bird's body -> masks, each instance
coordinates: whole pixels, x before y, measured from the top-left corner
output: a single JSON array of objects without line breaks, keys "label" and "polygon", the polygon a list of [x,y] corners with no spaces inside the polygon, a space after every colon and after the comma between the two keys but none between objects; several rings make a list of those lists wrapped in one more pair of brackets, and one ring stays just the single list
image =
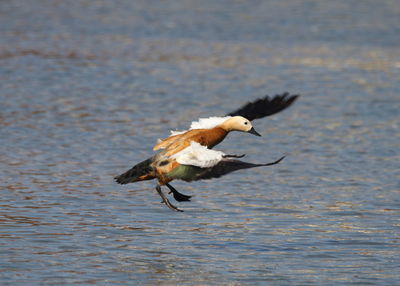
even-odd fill
[{"label": "bird's body", "polygon": [[[174,132],[168,137],[160,141],[154,146],[153,150],[158,151],[155,155],[136,165],[132,169],[114,178],[118,183],[123,184],[154,179],[158,180],[157,190],[166,205],[174,210],[180,210],[173,206],[162,192],[160,186],[166,185],[170,189],[173,194],[175,199],[179,201],[188,201],[190,197],[180,193],[172,187],[169,183],[173,180],[177,179],[187,181],[216,178],[236,170],[271,165],[279,163],[282,158],[275,162],[266,164],[254,164],[232,159],[242,157],[235,155],[227,155],[222,152],[210,150],[215,146],[222,142],[230,132],[235,131],[247,132],[255,135],[260,136],[254,129],[250,120],[270,115],[279,111],[290,105],[297,97],[285,95],[277,96],[271,100],[267,96],[262,103],[268,100],[273,103],[269,112],[262,111],[268,115],[260,116],[258,110],[254,116],[254,103],[250,103],[237,111],[225,117],[213,117],[193,122],[189,130],[181,132]],[[240,114],[247,115],[248,118],[235,114]],[[277,97],[281,100],[276,102]]]},{"label": "bird's body", "polygon": [[228,131],[221,127],[219,126],[210,129],[195,129],[189,130],[182,134],[170,136],[154,146],[153,150],[163,149],[167,151],[166,154],[168,156],[172,155],[188,147],[192,141],[198,143],[211,149],[212,148],[224,140],[227,135],[229,131]]}]

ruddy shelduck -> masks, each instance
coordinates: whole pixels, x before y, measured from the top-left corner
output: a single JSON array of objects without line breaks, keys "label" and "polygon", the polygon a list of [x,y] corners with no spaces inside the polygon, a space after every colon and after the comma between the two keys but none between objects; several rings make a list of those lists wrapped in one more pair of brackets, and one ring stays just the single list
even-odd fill
[{"label": "ruddy shelduck", "polygon": [[231,155],[211,149],[224,140],[230,132],[237,131],[249,133],[257,136],[261,136],[253,127],[251,121],[277,113],[288,107],[297,99],[298,95],[290,95],[286,93],[271,98],[267,96],[247,104],[224,117],[217,117],[203,118],[198,121],[193,122],[189,130],[178,132],[173,130],[170,136],[158,142],[152,149],[158,153],[136,165],[129,170],[115,178],[117,183],[123,184],[154,179],[158,181],[156,189],[165,204],[171,209],[177,211],[182,211],[173,205],[162,191],[161,186],[167,186],[177,201],[190,201],[191,196],[182,194],[169,184],[173,180],[177,179],[189,182],[199,180],[216,178],[237,170],[278,164],[284,157],[274,162],[265,164],[255,164],[237,160],[245,155]]}]

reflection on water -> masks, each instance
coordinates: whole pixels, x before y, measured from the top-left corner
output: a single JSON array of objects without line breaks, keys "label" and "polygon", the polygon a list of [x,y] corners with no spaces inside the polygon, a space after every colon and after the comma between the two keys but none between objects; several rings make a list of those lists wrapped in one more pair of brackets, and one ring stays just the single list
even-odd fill
[{"label": "reflection on water", "polygon": [[[212,3],[201,7],[198,3],[149,5],[141,1],[124,1],[114,6],[101,0],[92,3],[52,1],[44,5],[4,1],[0,3],[0,21],[5,32],[0,39],[0,167],[0,285],[88,284],[189,285],[280,285],[367,284],[394,285],[398,283],[399,198],[399,61],[398,36],[392,28],[397,27],[398,7],[391,0],[379,3],[340,1],[340,5],[280,1],[255,5]],[[176,203],[185,213],[173,213],[161,204],[151,182],[120,187],[113,182],[112,177],[149,155],[156,139],[167,135],[170,129],[182,129],[199,116],[222,115],[259,96],[286,91],[304,95],[290,109],[271,118],[253,122],[263,138],[232,133],[217,149],[231,153],[246,153],[249,161],[270,161],[287,154],[282,163],[272,168],[238,172],[216,180],[192,183],[175,182],[176,189],[194,196],[191,203]],[[311,8],[314,18],[304,17]]]}]

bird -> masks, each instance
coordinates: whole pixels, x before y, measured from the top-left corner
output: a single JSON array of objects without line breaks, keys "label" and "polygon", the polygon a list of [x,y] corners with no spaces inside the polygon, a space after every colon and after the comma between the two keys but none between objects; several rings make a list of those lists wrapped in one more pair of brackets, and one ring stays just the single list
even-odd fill
[{"label": "bird", "polygon": [[169,183],[174,180],[182,180],[188,182],[217,178],[237,170],[265,166],[269,166],[277,164],[283,160],[285,155],[272,163],[256,164],[238,160],[246,155],[226,154],[222,151],[212,150],[217,145],[223,141],[230,132],[237,131],[252,134],[256,136],[262,136],[253,128],[252,121],[275,114],[287,108],[295,102],[299,95],[292,95],[287,92],[270,97],[267,95],[254,101],[249,102],[238,109],[221,117],[202,118],[193,122],[188,130],[182,131],[171,131],[171,136],[159,140],[152,149],[157,152],[153,156],[135,165],[131,169],[113,178],[119,184],[125,184],[156,179],[157,183],[155,188],[165,205],[172,210],[182,212],[182,210],[173,205],[162,191],[161,186],[166,186],[176,201],[181,202],[190,201],[191,196],[180,193]]}]

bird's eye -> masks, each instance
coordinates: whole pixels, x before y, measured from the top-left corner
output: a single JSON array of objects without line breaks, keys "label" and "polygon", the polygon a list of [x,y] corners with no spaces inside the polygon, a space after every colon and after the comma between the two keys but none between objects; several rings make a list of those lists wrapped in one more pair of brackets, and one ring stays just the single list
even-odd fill
[{"label": "bird's eye", "polygon": [[247,123],[249,122],[244,122],[245,125],[249,124]]}]

